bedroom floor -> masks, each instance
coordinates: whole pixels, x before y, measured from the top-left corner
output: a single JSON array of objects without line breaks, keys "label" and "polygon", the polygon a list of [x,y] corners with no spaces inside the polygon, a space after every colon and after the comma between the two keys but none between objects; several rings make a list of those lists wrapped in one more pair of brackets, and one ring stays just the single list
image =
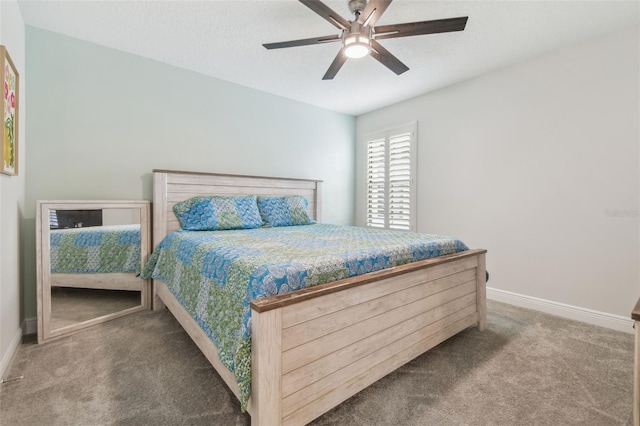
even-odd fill
[{"label": "bedroom floor", "polygon": [[[379,381],[315,421],[313,425],[582,425],[627,425],[632,419],[633,335],[588,325],[488,300],[488,330],[481,334],[473,327],[452,338]],[[4,425],[120,425],[143,424],[166,425],[250,425],[250,417],[240,412],[239,403],[169,312],[145,312],[124,317],[45,345],[37,345],[32,337],[22,345],[9,377],[24,375],[24,379],[3,384],[0,393],[0,423]]]}]

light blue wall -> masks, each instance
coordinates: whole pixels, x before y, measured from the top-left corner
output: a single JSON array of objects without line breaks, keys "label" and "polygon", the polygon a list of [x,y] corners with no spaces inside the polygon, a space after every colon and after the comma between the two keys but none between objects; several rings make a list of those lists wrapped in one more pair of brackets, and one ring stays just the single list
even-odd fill
[{"label": "light blue wall", "polygon": [[265,93],[158,62],[28,26],[26,36],[27,70],[29,77],[27,133],[29,137],[25,235],[26,263],[25,317],[35,317],[35,200],[42,199],[151,199],[151,172],[153,168],[210,172],[323,179],[323,221],[351,225],[354,219],[354,152],[355,118]]}]

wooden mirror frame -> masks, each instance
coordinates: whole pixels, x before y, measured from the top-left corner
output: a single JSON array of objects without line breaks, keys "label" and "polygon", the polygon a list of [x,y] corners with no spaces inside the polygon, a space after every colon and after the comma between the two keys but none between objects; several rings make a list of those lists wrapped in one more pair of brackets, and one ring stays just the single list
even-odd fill
[{"label": "wooden mirror frame", "polygon": [[[78,200],[38,200],[36,204],[36,244],[37,276],[37,307],[38,343],[42,343],[78,332],[94,325],[137,312],[149,309],[150,305],[151,284],[149,280],[140,279],[141,299],[140,305],[59,328],[55,330],[51,330],[51,287],[50,236],[49,210],[91,210],[114,209],[137,209],[140,213],[140,232],[141,268],[146,264],[150,250],[150,203],[146,201]],[[109,289],[108,283],[105,287],[98,288]],[[108,276],[103,282],[109,282]]]}]

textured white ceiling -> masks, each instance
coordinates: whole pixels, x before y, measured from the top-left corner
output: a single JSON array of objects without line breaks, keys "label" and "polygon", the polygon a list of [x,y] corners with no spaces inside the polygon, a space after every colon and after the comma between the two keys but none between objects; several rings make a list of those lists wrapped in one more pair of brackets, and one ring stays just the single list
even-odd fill
[{"label": "textured white ceiling", "polygon": [[[416,96],[561,47],[628,27],[640,25],[640,1],[434,1],[394,0],[377,25],[466,16],[470,17],[465,31],[385,40],[379,42],[411,69],[398,77],[371,57],[348,61],[332,81],[321,81],[322,77],[340,48],[339,43],[333,43],[268,51],[260,44],[334,34],[338,32],[332,25],[295,0],[155,1],[30,1],[20,0],[19,4],[26,24],[149,58],[253,88],[347,114],[357,115]],[[346,0],[332,0],[325,3],[347,19],[351,19]]]}]

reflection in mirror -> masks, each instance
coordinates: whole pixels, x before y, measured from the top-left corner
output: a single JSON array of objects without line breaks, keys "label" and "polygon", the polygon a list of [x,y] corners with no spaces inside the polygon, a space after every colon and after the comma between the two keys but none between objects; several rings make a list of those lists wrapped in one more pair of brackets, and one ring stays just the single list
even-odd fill
[{"label": "reflection in mirror", "polygon": [[138,277],[142,265],[148,254],[148,228],[149,206],[148,202],[89,201],[85,202],[41,201],[38,205],[39,290],[38,299],[38,341],[42,342],[48,339],[71,333],[86,327],[147,308],[149,295],[149,282]]}]

